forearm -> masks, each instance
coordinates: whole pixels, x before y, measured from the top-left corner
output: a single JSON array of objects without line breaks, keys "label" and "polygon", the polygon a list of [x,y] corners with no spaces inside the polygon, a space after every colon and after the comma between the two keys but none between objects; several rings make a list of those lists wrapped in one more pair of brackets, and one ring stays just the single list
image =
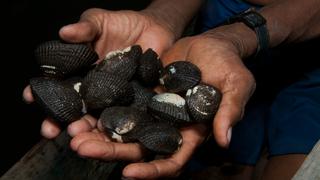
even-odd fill
[{"label": "forearm", "polygon": [[274,47],[281,43],[296,42],[310,39],[316,37],[320,35],[320,0],[309,0],[305,1],[299,0],[284,0],[272,4],[269,6],[267,6],[261,10],[262,15],[267,19],[267,26],[269,31],[270,39],[270,47]]},{"label": "forearm", "polygon": [[[270,38],[269,47],[274,47],[280,44],[284,43],[297,42],[310,39],[320,35],[320,0],[310,0],[306,1],[298,0],[279,0],[262,8],[260,12],[267,20],[267,26]],[[252,30],[242,23],[234,23],[234,24],[218,27],[206,33],[207,36],[221,37],[233,43],[241,56],[242,57],[246,57],[255,53],[257,46],[257,38],[253,30]]]},{"label": "forearm", "polygon": [[173,33],[176,39],[178,39],[189,22],[192,18],[197,12],[199,10],[203,0],[154,0],[146,9],[142,11],[142,12],[152,16],[161,24],[165,26]]}]

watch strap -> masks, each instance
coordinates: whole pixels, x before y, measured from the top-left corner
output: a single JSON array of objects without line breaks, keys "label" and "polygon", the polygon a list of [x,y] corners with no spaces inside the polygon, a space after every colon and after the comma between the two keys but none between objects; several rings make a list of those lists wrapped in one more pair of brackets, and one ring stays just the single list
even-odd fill
[{"label": "watch strap", "polygon": [[262,15],[253,8],[251,8],[239,14],[228,19],[227,24],[231,24],[237,22],[242,22],[247,26],[253,30],[254,30],[257,37],[258,44],[257,47],[255,54],[255,56],[262,51],[266,51],[264,50],[268,49],[269,43],[269,34],[267,29],[266,20]]}]

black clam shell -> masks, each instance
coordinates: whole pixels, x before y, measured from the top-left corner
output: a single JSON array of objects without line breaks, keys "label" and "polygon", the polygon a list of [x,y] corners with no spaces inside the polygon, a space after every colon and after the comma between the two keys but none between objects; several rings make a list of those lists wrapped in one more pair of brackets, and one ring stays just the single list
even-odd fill
[{"label": "black clam shell", "polygon": [[186,108],[185,101],[182,97],[176,94],[170,93],[163,93],[157,95],[152,98],[148,105],[148,112],[154,117],[160,121],[163,122],[167,123],[176,127],[180,127],[188,124],[192,122],[192,120],[189,115]]},{"label": "black clam shell", "polygon": [[64,82],[52,79],[39,77],[40,78],[32,78],[30,81],[30,86],[34,97],[36,102],[41,106],[50,117],[60,123],[69,123],[80,118],[83,114],[82,109],[83,111],[83,104],[82,100],[80,96],[71,86],[67,86]]},{"label": "black clam shell", "polygon": [[80,93],[88,109],[92,110],[99,109],[103,110],[104,108],[109,107],[116,104],[119,99],[127,97],[133,97],[133,89],[131,85],[125,80],[121,78],[116,75],[101,71],[91,70],[84,79],[80,89]]},{"label": "black clam shell", "polygon": [[145,85],[152,86],[157,84],[161,73],[163,68],[162,64],[159,58],[157,53],[150,48],[146,50],[138,60],[138,63],[139,65],[137,69],[137,79],[142,83]]},{"label": "black clam shell", "polygon": [[139,138],[137,137],[141,130],[155,122],[154,121],[153,118],[146,113],[137,110],[137,109],[130,107],[113,106],[113,107],[106,108],[102,113],[99,120],[100,120],[102,126],[106,133],[113,135],[116,135],[116,137],[120,136],[122,142],[133,142],[135,141]]},{"label": "black clam shell", "polygon": [[193,87],[199,83],[201,79],[201,72],[199,68],[190,62],[186,61],[177,61],[170,64],[165,67],[163,72],[161,75],[160,79],[159,79],[161,84],[170,92],[176,93],[183,92],[184,92]]},{"label": "black clam shell", "polygon": [[46,76],[57,77],[61,78],[80,71],[90,67],[94,63],[98,60],[98,56],[96,52],[91,48],[85,44],[78,44],[66,43],[56,40],[54,41],[48,41],[41,44],[35,49],[35,56],[40,66],[40,69]]},{"label": "black clam shell", "polygon": [[181,135],[179,131],[175,128],[165,123],[155,123],[145,127],[139,131],[138,140],[144,147],[159,154],[170,154],[174,153],[179,149],[181,145],[183,140]]},{"label": "black clam shell", "polygon": [[65,85],[70,87],[77,91],[78,93],[80,92],[80,88],[82,84],[83,78],[78,76],[74,76],[76,77],[72,77],[65,80],[63,82]]},{"label": "black clam shell", "polygon": [[219,89],[215,87],[203,84],[199,84],[193,88],[188,90],[186,94],[186,101],[189,113],[193,118],[196,122],[205,123],[211,122],[213,119],[219,107],[222,98],[222,94]]},{"label": "black clam shell", "polygon": [[103,61],[99,63],[95,69],[98,71],[102,71],[119,76],[123,78],[128,80],[132,78],[136,71],[136,69],[138,65],[137,61],[140,57],[142,53],[142,49],[140,45],[136,45],[129,47],[121,51],[115,51],[108,53]]},{"label": "black clam shell", "polygon": [[148,104],[152,97],[156,95],[156,93],[152,90],[142,86],[139,82],[135,81],[129,82],[131,83],[134,91],[134,98],[132,104],[129,106],[134,107],[142,111],[147,112],[147,108]]}]

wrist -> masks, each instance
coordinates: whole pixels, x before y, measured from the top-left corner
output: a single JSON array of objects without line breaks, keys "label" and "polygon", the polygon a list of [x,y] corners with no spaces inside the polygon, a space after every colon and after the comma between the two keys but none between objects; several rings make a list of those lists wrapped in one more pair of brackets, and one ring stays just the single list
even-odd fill
[{"label": "wrist", "polygon": [[165,31],[165,32],[170,38],[173,41],[177,40],[181,35],[179,32],[174,30],[175,28],[173,24],[168,22],[165,17],[164,17],[160,14],[164,12],[159,12],[152,9],[147,9],[149,8],[142,10],[141,9],[140,13],[145,16],[149,19],[149,23],[150,25],[155,24]]},{"label": "wrist", "polygon": [[153,0],[151,4],[145,9],[141,11],[143,13],[151,17],[155,20],[155,24],[156,22],[164,27],[174,35],[175,40],[179,39],[181,36],[185,28],[200,8],[200,7],[203,2],[202,0]]},{"label": "wrist", "polygon": [[205,36],[212,38],[218,39],[225,42],[231,50],[235,51],[241,58],[245,58],[250,56],[254,54],[256,51],[258,46],[258,42],[257,37],[254,31],[241,22],[237,22],[232,24],[228,25],[221,26],[208,31],[208,32],[204,33],[204,37]]}]

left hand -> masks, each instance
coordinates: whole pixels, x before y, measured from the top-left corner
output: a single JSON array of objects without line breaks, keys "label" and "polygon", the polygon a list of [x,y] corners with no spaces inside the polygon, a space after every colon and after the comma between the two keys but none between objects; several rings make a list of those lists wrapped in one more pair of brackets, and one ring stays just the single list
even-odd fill
[{"label": "left hand", "polygon": [[123,176],[128,178],[147,179],[154,179],[162,177],[175,177],[179,175],[187,161],[189,160],[196,148],[198,146],[203,142],[208,132],[205,126],[201,124],[197,124],[189,127],[182,128],[181,133],[183,138],[183,142],[181,148],[176,153],[169,156],[164,159],[159,159],[148,162],[141,161],[146,153],[144,148],[137,143],[118,143],[114,142],[102,132],[96,129],[91,132],[86,132],[78,134],[71,140],[71,148],[76,151],[80,156],[104,160],[108,161],[113,160],[127,160],[135,162],[125,167],[123,171]]}]

